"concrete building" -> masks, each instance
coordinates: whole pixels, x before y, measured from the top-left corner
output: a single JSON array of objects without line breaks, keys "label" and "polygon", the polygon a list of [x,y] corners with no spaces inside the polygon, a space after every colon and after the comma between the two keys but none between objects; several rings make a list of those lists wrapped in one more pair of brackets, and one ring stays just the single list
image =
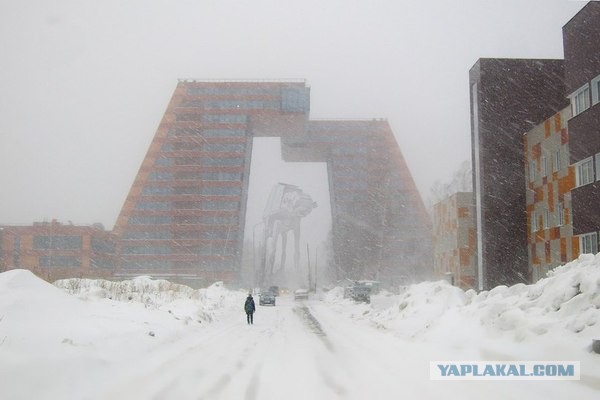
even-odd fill
[{"label": "concrete building", "polygon": [[565,60],[565,74],[566,94],[570,100],[572,116],[568,121],[570,160],[575,170],[575,186],[572,191],[573,223],[573,234],[579,236],[580,252],[585,253],[598,253],[598,233],[600,229],[600,214],[596,205],[600,203],[600,35],[600,2],[590,2],[563,27],[563,40]]},{"label": "concrete building", "polygon": [[51,282],[58,279],[71,278],[111,278],[116,264],[116,247],[117,239],[111,232],[105,231],[101,226],[77,226],[52,222],[35,223],[31,226],[0,226],[0,272],[12,269],[22,268],[30,270],[40,277]]},{"label": "concrete building", "polygon": [[566,107],[525,134],[524,138],[526,158],[525,162],[527,214],[528,230],[529,280],[534,282],[546,276],[548,271],[579,256],[579,240],[573,236],[571,193],[575,183],[575,169],[569,163],[569,138],[567,122],[571,115],[571,107]]},{"label": "concrete building", "polygon": [[567,106],[563,77],[563,60],[480,59],[470,70],[472,152],[475,214],[477,238],[477,261],[478,289],[487,289],[500,285],[510,285],[529,280],[525,186],[523,134]]},{"label": "concrete building", "polygon": [[187,283],[237,279],[240,267],[253,137],[281,137],[284,161],[318,161],[327,163],[331,205],[333,242],[338,277],[385,280],[391,283],[422,278],[431,273],[431,225],[421,199],[387,121],[383,120],[353,121],[309,121],[309,89],[303,81],[270,82],[181,80],[178,84],[120,214],[114,232],[122,238],[118,251],[122,261],[117,276],[148,274]]},{"label": "concrete building", "polygon": [[451,276],[452,283],[464,289],[472,289],[476,287],[476,261],[475,257],[476,243],[474,216],[473,192],[458,192],[434,205],[433,211],[434,253],[434,270],[436,278],[441,279]]}]

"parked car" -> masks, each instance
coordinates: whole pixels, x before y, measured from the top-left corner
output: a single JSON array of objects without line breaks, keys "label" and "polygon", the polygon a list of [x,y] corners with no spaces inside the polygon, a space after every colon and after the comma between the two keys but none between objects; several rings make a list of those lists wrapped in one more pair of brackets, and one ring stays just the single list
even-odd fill
[{"label": "parked car", "polygon": [[294,293],[294,299],[297,300],[304,300],[308,299],[309,295],[309,293],[307,289],[297,289]]},{"label": "parked car", "polygon": [[368,304],[370,303],[370,301],[371,287],[370,287],[366,285],[359,284],[352,287],[352,290],[350,294],[350,298],[355,301],[360,302],[364,302]]},{"label": "parked car", "polygon": [[259,296],[259,305],[263,306],[266,305],[271,305],[275,306],[276,304],[276,299],[274,294],[269,291],[265,291],[267,292],[261,292]]}]

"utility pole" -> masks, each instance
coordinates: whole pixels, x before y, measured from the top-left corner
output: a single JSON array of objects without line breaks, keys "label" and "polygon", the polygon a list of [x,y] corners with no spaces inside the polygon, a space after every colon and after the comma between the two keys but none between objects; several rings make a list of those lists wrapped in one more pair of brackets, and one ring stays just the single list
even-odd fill
[{"label": "utility pole", "polygon": [[310,261],[309,246],[307,242],[307,253],[308,271],[308,286],[309,290],[311,289],[312,285],[311,272]]},{"label": "utility pole", "polygon": [[315,267],[314,282],[315,294],[317,291],[317,281],[318,273],[317,269],[318,263],[317,265],[318,257],[317,259],[318,253],[318,249],[319,248],[315,249]]}]

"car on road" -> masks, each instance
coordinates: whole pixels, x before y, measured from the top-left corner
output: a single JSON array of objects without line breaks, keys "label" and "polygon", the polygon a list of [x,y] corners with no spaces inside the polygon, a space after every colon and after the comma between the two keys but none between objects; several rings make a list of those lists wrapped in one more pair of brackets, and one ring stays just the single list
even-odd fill
[{"label": "car on road", "polygon": [[297,289],[294,293],[294,299],[297,300],[304,300],[308,299],[309,295],[308,290],[306,289]]},{"label": "car on road", "polygon": [[275,295],[271,292],[269,291],[265,291],[267,292],[261,292],[259,296],[259,305],[263,306],[266,305],[270,305],[275,306],[276,304],[276,299]]},{"label": "car on road", "polygon": [[370,304],[370,301],[371,287],[362,284],[358,284],[354,286],[353,286],[350,294],[350,298],[355,301],[358,302],[363,302],[369,304]]}]

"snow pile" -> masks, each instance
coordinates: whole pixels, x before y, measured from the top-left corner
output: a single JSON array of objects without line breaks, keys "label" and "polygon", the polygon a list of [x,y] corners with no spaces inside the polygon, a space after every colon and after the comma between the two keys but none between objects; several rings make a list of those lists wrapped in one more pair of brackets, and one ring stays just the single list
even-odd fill
[{"label": "snow pile", "polygon": [[217,314],[227,310],[228,306],[239,305],[241,295],[226,289],[222,282],[218,282],[205,289],[196,290],[184,285],[174,283],[164,280],[156,280],[144,275],[130,280],[118,281],[83,279],[75,278],[56,281],[54,285],[81,299],[87,300],[108,299],[123,302],[135,302],[144,304],[145,308],[164,310],[172,314],[177,318],[185,321],[212,322]]},{"label": "snow pile", "polygon": [[502,286],[477,294],[472,290],[465,292],[443,281],[422,283],[409,286],[398,295],[391,296],[381,295],[372,296],[370,305],[354,303],[333,295],[324,299],[337,311],[405,338],[457,344],[479,339],[483,340],[505,338],[511,343],[537,339],[542,335],[561,337],[571,337],[578,348],[588,348],[592,339],[600,339],[600,256],[582,255],[576,260],[550,272],[547,277],[531,285],[518,284],[510,287]]}]

